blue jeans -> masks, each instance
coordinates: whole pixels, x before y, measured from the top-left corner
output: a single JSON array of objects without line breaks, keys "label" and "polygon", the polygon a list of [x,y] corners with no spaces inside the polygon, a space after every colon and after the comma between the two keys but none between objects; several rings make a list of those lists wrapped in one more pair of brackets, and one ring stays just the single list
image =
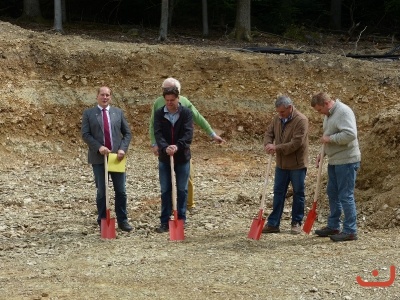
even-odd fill
[{"label": "blue jeans", "polygon": [[328,177],[327,194],[329,199],[330,213],[327,226],[332,229],[340,230],[340,218],[343,210],[344,215],[342,232],[348,234],[357,233],[357,226],[356,222],[357,216],[354,194],[355,183],[357,171],[360,166],[360,162],[354,163],[339,165],[328,165]]},{"label": "blue jeans", "polygon": [[[111,176],[112,181],[115,193],[115,211],[118,223],[122,222],[127,221],[127,208],[126,210],[127,203],[126,186],[125,188],[126,177],[126,173],[109,172],[109,176]],[[104,164],[94,164],[92,165],[97,191],[96,201],[98,212],[98,216],[97,220],[99,223],[102,218],[106,218],[105,182]]]},{"label": "blue jeans", "polygon": [[[160,218],[161,224],[167,224],[170,218],[172,211],[172,192],[171,169],[170,165],[171,164],[159,161],[159,176],[161,191],[161,214]],[[188,183],[190,171],[190,160],[185,163],[174,164],[174,168],[176,176],[177,196],[177,207],[178,219],[186,220],[186,210],[188,191]]]},{"label": "blue jeans", "polygon": [[304,215],[305,189],[305,179],[307,171],[307,168],[300,169],[294,170],[287,170],[276,167],[275,172],[274,192],[273,203],[273,210],[268,217],[267,224],[270,226],[279,227],[281,218],[283,212],[285,200],[289,183],[291,183],[293,188],[292,220],[291,221],[292,224],[298,223],[301,225]]}]

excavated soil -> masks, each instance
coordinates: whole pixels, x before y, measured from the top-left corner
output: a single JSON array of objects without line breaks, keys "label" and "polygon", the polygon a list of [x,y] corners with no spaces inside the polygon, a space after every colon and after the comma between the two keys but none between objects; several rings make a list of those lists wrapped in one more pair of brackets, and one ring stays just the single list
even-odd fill
[{"label": "excavated soil", "polygon": [[[390,266],[400,267],[400,235],[399,114],[400,62],[396,60],[355,60],[342,55],[354,50],[355,42],[341,43],[331,38],[318,46],[319,54],[282,55],[254,53],[237,50],[245,46],[301,47],[266,35],[259,35],[251,45],[239,44],[224,39],[210,40],[178,36],[163,44],[157,44],[154,38],[132,37],[116,32],[100,35],[89,32],[58,35],[51,31],[25,29],[0,21],[0,87],[2,98],[0,105],[0,196],[0,299],[220,299],[398,299],[400,294],[399,276],[391,271]],[[326,91],[351,106],[357,117],[362,155],[362,164],[357,180],[356,196],[358,212],[359,241],[338,243],[310,234],[290,235],[290,196],[287,201],[280,234],[263,234],[257,242],[246,237],[258,209],[267,157],[262,149],[263,134],[274,113],[273,100],[280,94],[289,94],[297,108],[309,117],[310,127],[311,164],[306,179],[308,209],[313,198],[316,179],[315,161],[323,119],[309,105],[311,96],[318,91]],[[151,104],[159,94],[162,81],[171,75],[182,82],[182,94],[188,97],[226,141],[223,145],[215,144],[196,126],[193,147],[196,211],[189,213],[184,242],[169,242],[169,234],[155,234],[160,208],[157,161],[149,150],[148,123]],[[127,175],[128,211],[134,231],[128,234],[119,231],[116,240],[102,240],[96,223],[95,190],[91,168],[86,162],[86,146],[79,135],[82,110],[95,104],[96,90],[101,85],[109,85],[114,91],[113,104],[124,110],[134,135],[128,154]],[[394,47],[391,43],[359,42],[358,52],[382,54]],[[326,194],[320,193],[317,227],[325,225],[328,212]],[[356,282],[357,275],[371,284],[396,279],[389,287],[364,287]],[[268,189],[266,215],[271,209],[272,185]],[[326,170],[321,181],[326,185]]]}]

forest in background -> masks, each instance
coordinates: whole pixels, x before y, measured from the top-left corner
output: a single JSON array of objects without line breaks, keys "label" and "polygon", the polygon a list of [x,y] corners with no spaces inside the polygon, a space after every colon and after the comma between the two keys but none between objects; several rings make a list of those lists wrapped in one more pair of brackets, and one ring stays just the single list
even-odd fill
[{"label": "forest in background", "polygon": [[[400,28],[400,0],[385,0],[381,1],[371,0],[227,0],[134,0],[60,0],[66,12],[62,19],[65,24],[72,23],[87,22],[96,24],[125,25],[140,29],[160,26],[162,2],[167,2],[169,11],[168,26],[170,30],[182,28],[189,29],[195,33],[202,31],[202,6],[206,2],[208,14],[207,20],[210,31],[222,31],[228,33],[235,27],[238,3],[246,1],[251,3],[250,16],[251,30],[283,35],[293,38],[299,36],[302,31],[307,30],[315,32],[324,31],[343,33],[347,34],[350,38],[357,38],[362,31],[364,36],[372,34],[387,36],[394,39]],[[32,6],[27,10],[28,5],[38,5],[40,10],[40,17],[28,21],[41,22],[48,22],[51,27],[54,17],[54,0],[1,0],[0,5],[0,19],[5,20],[26,20],[32,12]]]}]

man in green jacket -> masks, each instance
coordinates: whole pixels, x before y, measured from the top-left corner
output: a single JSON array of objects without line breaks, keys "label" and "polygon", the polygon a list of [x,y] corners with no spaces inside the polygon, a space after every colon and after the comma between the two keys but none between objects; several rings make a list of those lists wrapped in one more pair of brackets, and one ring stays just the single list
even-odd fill
[{"label": "man in green jacket", "polygon": [[[179,95],[179,103],[183,106],[188,108],[192,111],[193,119],[194,123],[204,130],[213,140],[219,143],[226,142],[222,138],[215,133],[210,125],[206,119],[201,115],[193,104],[185,97]],[[152,150],[154,155],[158,156],[158,147],[155,140],[154,131],[154,112],[165,105],[165,101],[164,97],[160,96],[155,101],[152,108],[150,121],[149,128],[149,132],[151,143]],[[192,211],[195,206],[193,191],[194,193],[193,176],[193,166],[190,162],[190,175],[188,185],[188,191],[187,210]],[[181,87],[180,83],[177,79],[173,78],[167,78],[162,85],[162,89],[174,87],[177,87],[180,94]]]}]

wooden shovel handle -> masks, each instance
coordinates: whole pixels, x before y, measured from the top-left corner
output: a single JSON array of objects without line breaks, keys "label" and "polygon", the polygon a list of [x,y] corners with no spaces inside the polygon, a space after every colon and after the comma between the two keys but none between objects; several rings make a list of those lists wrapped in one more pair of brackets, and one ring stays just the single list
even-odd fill
[{"label": "wooden shovel handle", "polygon": [[106,206],[106,210],[109,210],[109,203],[108,186],[108,164],[107,155],[104,155],[104,164],[105,182],[105,190]]},{"label": "wooden shovel handle", "polygon": [[320,190],[320,186],[322,169],[323,162],[324,156],[324,152],[325,144],[323,143],[321,147],[320,157],[318,170],[317,177],[317,181],[314,195],[314,199],[313,202],[316,203],[317,201]]},{"label": "wooden shovel handle", "polygon": [[268,164],[267,165],[265,177],[263,189],[260,206],[260,210],[263,210],[265,205],[265,201],[267,189],[268,184],[269,180],[269,175],[271,167],[272,160],[272,156],[273,155],[269,154]]},{"label": "wooden shovel handle", "polygon": [[176,200],[177,195],[177,191],[175,174],[174,167],[174,159],[172,154],[170,157],[171,174],[172,190],[172,203],[173,211],[176,211],[177,209],[177,198]]}]

